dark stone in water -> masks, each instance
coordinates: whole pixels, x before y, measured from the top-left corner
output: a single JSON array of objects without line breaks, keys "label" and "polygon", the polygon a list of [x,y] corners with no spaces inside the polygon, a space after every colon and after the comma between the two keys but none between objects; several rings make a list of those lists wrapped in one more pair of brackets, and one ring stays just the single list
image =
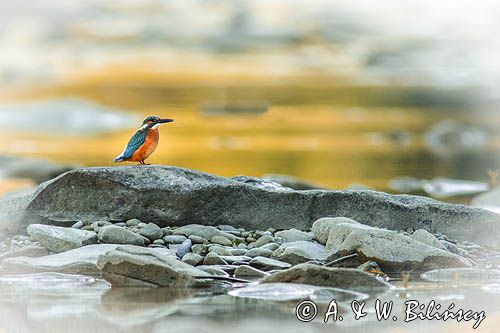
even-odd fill
[{"label": "dark stone in water", "polygon": [[[84,168],[73,170],[41,185],[28,200],[26,210],[19,210],[8,219],[0,221],[3,228],[24,229],[28,223],[41,223],[70,226],[77,220],[92,220],[123,221],[133,218],[156,223],[160,226],[180,226],[195,223],[214,226],[227,224],[252,230],[265,230],[270,226],[277,229],[308,229],[316,219],[327,216],[340,216],[351,217],[364,224],[395,230],[424,229],[433,233],[440,232],[460,241],[468,241],[500,248],[500,216],[484,210],[455,204],[449,204],[422,197],[406,195],[394,195],[373,191],[329,191],[325,190],[295,191],[271,182],[249,177],[230,179],[187,169],[164,166],[127,166],[113,167]],[[0,211],[5,207],[0,199]]]}]

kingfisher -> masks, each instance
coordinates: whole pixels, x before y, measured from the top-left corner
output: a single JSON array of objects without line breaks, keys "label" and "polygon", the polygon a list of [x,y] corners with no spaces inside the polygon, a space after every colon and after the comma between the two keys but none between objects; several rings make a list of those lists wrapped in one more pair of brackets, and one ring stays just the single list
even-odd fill
[{"label": "kingfisher", "polygon": [[146,165],[145,161],[155,150],[159,141],[159,132],[158,127],[164,123],[173,122],[173,119],[165,119],[155,116],[149,116],[143,121],[141,126],[131,138],[122,153],[114,159],[114,162],[121,162],[126,161],[137,162],[141,165]]}]

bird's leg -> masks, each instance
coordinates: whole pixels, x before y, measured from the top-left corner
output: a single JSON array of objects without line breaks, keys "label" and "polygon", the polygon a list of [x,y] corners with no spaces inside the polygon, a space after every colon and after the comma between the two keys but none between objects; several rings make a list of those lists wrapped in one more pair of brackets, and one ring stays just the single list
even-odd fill
[{"label": "bird's leg", "polygon": [[144,165],[145,164],[143,160],[139,161],[139,164],[137,165]]}]

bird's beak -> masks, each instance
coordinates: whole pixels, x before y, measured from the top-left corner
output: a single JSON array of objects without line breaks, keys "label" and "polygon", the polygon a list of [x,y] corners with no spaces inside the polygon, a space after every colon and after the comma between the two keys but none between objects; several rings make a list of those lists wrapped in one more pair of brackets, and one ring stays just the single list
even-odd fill
[{"label": "bird's beak", "polygon": [[165,119],[161,119],[157,122],[160,123],[165,123],[172,122],[175,120],[166,118]]}]

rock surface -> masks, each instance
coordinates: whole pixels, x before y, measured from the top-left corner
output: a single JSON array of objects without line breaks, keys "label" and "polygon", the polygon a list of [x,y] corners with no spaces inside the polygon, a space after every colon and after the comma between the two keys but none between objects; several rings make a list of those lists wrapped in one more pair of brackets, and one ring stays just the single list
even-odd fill
[{"label": "rock surface", "polygon": [[312,241],[313,237],[311,233],[309,233],[292,228],[292,229],[280,231],[275,233],[276,240],[277,239],[280,243],[284,243],[300,241]]},{"label": "rock surface", "polygon": [[356,269],[340,268],[334,268],[324,267],[316,265],[304,263],[266,277],[261,281],[264,283],[277,283],[282,282],[304,284],[319,286],[332,287],[360,291],[381,291],[390,289],[392,285],[367,273]]},{"label": "rock surface", "polygon": [[303,230],[311,227],[313,221],[325,216],[344,216],[354,218],[359,222],[374,226],[398,230],[410,228],[427,230],[433,233],[439,232],[458,240],[466,240],[500,249],[500,239],[498,235],[500,216],[490,212],[461,205],[449,204],[417,196],[395,195],[372,191],[295,191],[275,184],[247,177],[230,179],[181,168],[162,166],[125,166],[76,169],[40,185],[29,202],[22,219],[24,223],[71,225],[77,220],[92,220],[125,221],[132,218],[153,222],[161,226],[180,226],[193,223],[208,225],[228,224],[253,230],[265,230],[270,225],[278,229],[298,228]]},{"label": "rock surface", "polygon": [[101,271],[102,277],[114,286],[128,285],[143,286],[154,286],[158,287],[162,286],[177,287],[196,286],[198,282],[195,277],[209,276],[209,274],[179,260],[167,251],[159,251],[155,249],[144,248],[135,246],[121,246],[98,257],[97,265]]},{"label": "rock surface", "polygon": [[339,219],[331,219],[337,222],[330,225],[329,237],[326,246],[327,251],[332,254],[329,259],[337,258],[354,253],[358,254],[356,261],[359,264],[366,261],[376,261],[385,272],[393,272],[411,269],[417,271],[424,271],[438,268],[455,267],[465,267],[470,266],[470,262],[464,258],[457,255],[423,243],[415,240],[412,238],[396,232],[384,229],[375,228],[361,224],[353,220]]},{"label": "rock surface", "polygon": [[98,257],[102,254],[115,249],[118,245],[108,244],[99,244],[95,245],[89,245],[65,252],[36,258],[21,257],[9,258],[2,261],[0,273],[17,274],[46,272],[69,273],[92,275],[99,275],[100,272],[96,265]]},{"label": "rock surface", "polygon": [[325,246],[314,242],[306,241],[297,241],[283,244],[277,249],[272,253],[272,258],[280,260],[294,265],[312,260],[323,261],[326,259],[326,255]]},{"label": "rock surface", "polygon": [[97,234],[92,231],[88,231],[71,228],[52,226],[37,224],[33,224],[27,227],[27,232],[33,240],[37,241],[49,250],[56,253],[64,252],[81,247],[85,245],[89,245],[97,243]]}]

